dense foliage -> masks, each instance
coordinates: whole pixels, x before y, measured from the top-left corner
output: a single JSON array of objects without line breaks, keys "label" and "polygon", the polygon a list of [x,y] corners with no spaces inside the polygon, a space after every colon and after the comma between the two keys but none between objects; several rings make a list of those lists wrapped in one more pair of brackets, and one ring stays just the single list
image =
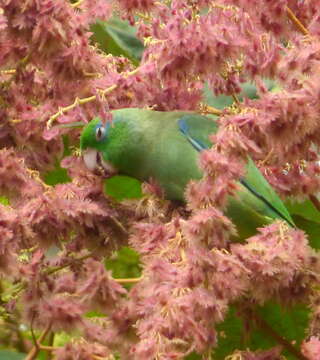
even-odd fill
[{"label": "dense foliage", "polygon": [[[0,0],[0,294],[0,357],[35,359],[167,359],[198,358],[262,360],[273,359],[320,359],[319,310],[320,260],[318,251],[320,238],[320,203],[317,197],[320,187],[318,148],[320,144],[320,8],[317,0],[211,0],[164,1],[142,0],[81,0],[73,3],[66,0]],[[212,139],[216,146],[199,157],[205,176],[201,181],[189,184],[186,194],[187,206],[171,203],[161,197],[161,190],[153,182],[142,185],[142,195],[134,180],[122,178],[105,182],[101,176],[88,172],[78,152],[80,128],[67,126],[76,122],[88,122],[94,115],[110,122],[110,108],[149,107],[160,111],[183,109],[219,115],[219,131]],[[235,226],[223,213],[229,195],[235,192],[237,179],[243,175],[248,153],[284,200],[300,229],[291,228],[279,221],[258,230],[253,237],[236,242]],[[250,95],[248,81],[255,85],[256,93]],[[265,79],[271,79],[273,85],[268,87]]]}]

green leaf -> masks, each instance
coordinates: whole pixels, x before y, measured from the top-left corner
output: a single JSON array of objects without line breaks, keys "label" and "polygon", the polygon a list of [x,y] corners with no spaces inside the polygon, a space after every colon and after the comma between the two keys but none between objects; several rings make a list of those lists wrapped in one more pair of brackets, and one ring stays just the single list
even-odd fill
[{"label": "green leaf", "polygon": [[136,29],[127,22],[114,17],[109,20],[105,22],[99,20],[91,27],[91,31],[93,31],[93,39],[105,53],[110,54],[117,56],[124,56],[130,58],[136,65],[140,61],[144,48],[143,44],[136,36]]},{"label": "green leaf", "polygon": [[85,315],[87,318],[91,318],[104,317],[106,316],[106,314],[95,310],[90,310],[92,311],[88,311]]},{"label": "green leaf", "polygon": [[57,332],[55,333],[53,346],[56,347],[61,347],[65,345],[67,343],[73,339],[77,338],[78,336],[74,334],[72,336],[69,334],[65,332],[62,331],[58,333]]},{"label": "green leaf", "polygon": [[116,175],[104,181],[104,191],[106,195],[110,196],[116,200],[121,201],[125,199],[134,199],[142,197],[141,185],[140,181],[134,178],[128,176],[120,175]]},{"label": "green leaf", "polygon": [[[236,349],[241,350],[249,349],[253,351],[270,348],[279,344],[277,342],[263,326],[257,327],[253,327],[250,332],[246,332],[243,320],[237,314],[236,308],[231,307],[227,316],[224,322],[219,324],[217,328],[219,332],[218,345],[214,352],[214,358],[217,360],[222,360]],[[295,341],[297,348],[305,336],[305,330],[308,325],[309,311],[305,305],[296,305],[291,308],[281,308],[281,306],[272,302],[268,302],[263,306],[256,309],[260,317],[264,319],[274,332],[283,337],[290,342]],[[283,353],[288,360],[294,360],[297,359],[284,349]],[[252,320],[251,326],[254,325]]]},{"label": "green leaf", "polygon": [[6,206],[10,205],[9,199],[8,198],[4,196],[0,196],[0,202],[1,204]]},{"label": "green leaf", "polygon": [[[59,161],[57,160],[55,165],[55,169],[44,174],[43,179],[44,177],[44,182],[48,185],[53,186],[57,184],[66,183],[71,182],[71,180],[66,169],[62,168]],[[68,135],[63,135],[62,137],[64,148],[63,155],[62,157],[70,156],[72,152],[71,150],[70,141]]]},{"label": "green leaf", "polygon": [[26,354],[16,352],[8,350],[0,350],[0,360],[20,360],[25,359],[26,355]]},{"label": "green leaf", "polygon": [[[305,334],[309,321],[309,317],[310,311],[306,305],[298,304],[290,308],[286,308],[282,307],[278,304],[271,302],[267,302],[264,306],[257,309],[257,311],[260,315],[272,328],[275,332],[283,337],[290,342],[294,342],[297,348],[305,337],[306,333]],[[262,327],[258,331],[253,331],[252,342],[252,346],[258,349],[260,345],[267,336]],[[296,358],[283,349],[285,356],[289,359],[294,359]],[[270,340],[276,345],[277,343],[273,338],[269,337]]]},{"label": "green leaf", "polygon": [[62,168],[61,168],[60,164],[57,164],[55,169],[46,173],[44,176],[44,182],[48,185],[53,186],[57,184],[63,183],[67,183],[71,181],[70,177],[69,177],[66,169]]},{"label": "green leaf", "polygon": [[113,257],[106,260],[105,265],[107,269],[112,270],[113,278],[135,278],[140,276],[141,272],[140,267],[139,254],[131,248],[127,247],[122,247]]},{"label": "green leaf", "polygon": [[139,255],[136,251],[131,248],[127,247],[120,248],[122,249],[118,251],[118,255],[117,257],[120,262],[131,265],[137,265],[139,262]]}]

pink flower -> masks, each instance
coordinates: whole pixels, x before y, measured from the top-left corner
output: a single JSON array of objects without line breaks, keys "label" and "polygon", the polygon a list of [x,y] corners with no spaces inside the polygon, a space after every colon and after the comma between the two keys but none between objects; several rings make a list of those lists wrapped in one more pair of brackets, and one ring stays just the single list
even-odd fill
[{"label": "pink flower", "polygon": [[237,351],[232,355],[236,358],[235,359],[240,356],[240,359],[247,360],[279,360],[283,359],[283,356],[281,355],[282,349],[279,345],[269,350],[259,350],[254,352],[248,351]]},{"label": "pink flower", "polygon": [[7,21],[6,17],[2,14],[0,14],[0,29],[3,30],[7,27]]},{"label": "pink flower", "polygon": [[16,253],[19,248],[19,236],[15,236],[15,225],[17,218],[17,216],[14,211],[7,206],[0,205],[0,268],[0,272],[9,275],[15,275],[17,270],[17,257]]},{"label": "pink flower", "polygon": [[289,228],[287,225],[281,222],[276,222],[269,226],[259,229],[261,233],[248,239],[246,244],[231,244],[232,254],[238,257],[246,268],[251,271],[250,278],[251,295],[258,301],[263,302],[273,296],[278,296],[282,290],[298,285],[294,283],[299,275],[306,271],[311,261],[312,252],[308,245],[307,239],[302,231]]},{"label": "pink flower", "polygon": [[95,308],[96,306],[106,312],[110,312],[116,305],[119,301],[121,296],[126,294],[126,290],[114,280],[112,278],[110,273],[106,271],[104,265],[99,262],[89,258],[83,265],[83,270],[85,274],[85,279],[77,291],[77,296],[81,297],[81,302],[85,304],[91,308]]},{"label": "pink flower", "polygon": [[302,344],[301,349],[304,356],[309,360],[315,360],[319,358],[320,356],[320,341],[318,337],[314,336],[312,336],[309,340],[305,340]]},{"label": "pink flower", "polygon": [[207,206],[213,204],[219,208],[227,205],[227,196],[236,194],[237,186],[234,180],[238,180],[244,173],[244,162],[238,155],[234,156],[228,156],[222,151],[214,149],[203,151],[200,157],[200,165],[205,171],[206,176],[198,182],[190,182],[187,188],[186,194],[189,201],[189,207],[194,208],[198,208],[204,205]]},{"label": "pink flower", "polygon": [[152,0],[117,0],[119,4],[123,9],[129,13],[131,13],[135,11],[141,11],[146,12],[151,10],[154,6],[154,1]]},{"label": "pink flower", "polygon": [[54,355],[57,360],[87,360],[91,358],[98,357],[105,358],[103,357],[107,357],[112,354],[109,349],[102,345],[97,343],[90,343],[83,340],[78,342],[72,342],[68,343],[54,351]]},{"label": "pink flower", "polygon": [[210,208],[208,209],[199,211],[188,221],[182,224],[183,231],[191,245],[194,245],[199,248],[205,247],[210,249],[215,248],[226,248],[231,235],[235,235],[236,231],[232,222],[218,210],[214,208]]},{"label": "pink flower", "polygon": [[83,306],[73,300],[63,296],[57,296],[44,299],[40,301],[38,309],[36,310],[37,322],[43,326],[51,324],[54,331],[60,331],[63,329],[69,331],[73,329],[81,328],[83,320],[82,319],[85,309]]}]

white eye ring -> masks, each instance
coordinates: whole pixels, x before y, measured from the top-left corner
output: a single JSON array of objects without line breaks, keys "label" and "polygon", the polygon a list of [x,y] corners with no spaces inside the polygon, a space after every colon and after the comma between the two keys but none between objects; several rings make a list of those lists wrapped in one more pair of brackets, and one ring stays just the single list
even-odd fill
[{"label": "white eye ring", "polygon": [[100,126],[96,128],[96,140],[98,141],[102,140],[105,135],[106,130],[105,129],[103,126]]}]

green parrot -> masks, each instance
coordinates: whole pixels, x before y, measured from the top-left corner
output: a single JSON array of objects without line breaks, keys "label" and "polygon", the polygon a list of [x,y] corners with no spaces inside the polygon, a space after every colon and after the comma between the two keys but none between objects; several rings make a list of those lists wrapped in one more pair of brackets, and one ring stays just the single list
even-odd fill
[{"label": "green parrot", "polygon": [[[184,195],[186,186],[190,180],[199,180],[203,175],[198,165],[199,152],[212,146],[208,136],[217,132],[218,126],[213,118],[190,112],[179,111],[163,112],[133,108],[126,108],[112,111],[113,117],[112,121],[102,125],[100,118],[95,118],[83,128],[80,140],[80,146],[86,166],[92,171],[100,165],[110,174],[118,173],[136,178],[142,181],[147,181],[152,178],[161,186],[167,199],[185,201]],[[230,217],[235,224],[240,238],[245,238],[256,233],[256,228],[270,223],[277,219],[285,220],[290,226],[295,226],[291,217],[283,203],[249,157],[247,167],[246,176],[239,181],[239,189],[235,195],[229,197],[226,215]]]}]

